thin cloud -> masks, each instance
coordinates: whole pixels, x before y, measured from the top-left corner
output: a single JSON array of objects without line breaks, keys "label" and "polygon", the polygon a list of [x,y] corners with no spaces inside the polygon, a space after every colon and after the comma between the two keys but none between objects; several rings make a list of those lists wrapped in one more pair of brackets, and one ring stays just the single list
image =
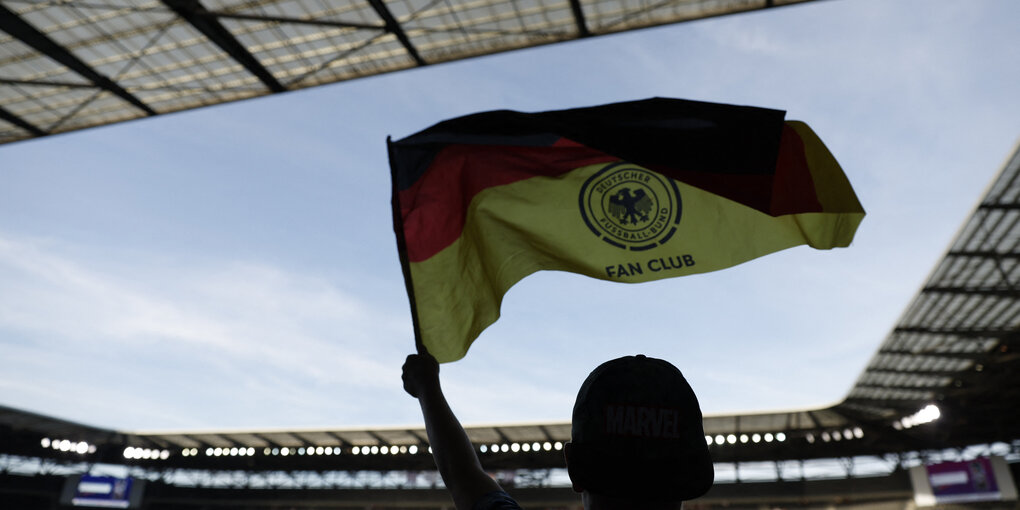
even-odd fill
[{"label": "thin cloud", "polygon": [[[392,390],[400,374],[386,356],[385,341],[392,340],[394,357],[406,350],[403,316],[392,317],[390,311],[373,309],[324,280],[252,262],[232,262],[186,270],[165,266],[147,267],[153,276],[145,281],[128,279],[127,274],[140,272],[138,268],[115,268],[73,259],[58,243],[26,240],[0,234],[0,277],[6,284],[0,299],[0,329],[5,330],[5,375],[0,380],[0,400],[21,401],[17,394],[30,385],[35,398],[46,399],[69,393],[63,390],[43,391],[41,386],[24,382],[40,378],[60,388],[63,368],[75,362],[61,353],[78,352],[85,357],[101,352],[129,352],[138,357],[166,356],[168,365],[176,358],[196,360],[217,373],[216,380],[234,390],[241,387],[264,399],[293,404],[304,400],[320,406],[322,399],[306,399],[296,382],[340,393],[355,389]],[[131,363],[117,363],[116,355],[89,360],[95,370],[131,371]],[[35,358],[35,366],[52,372],[32,373],[25,370]],[[86,379],[102,378],[100,374],[83,374]],[[159,369],[160,360],[146,362]],[[97,346],[91,355],[88,346]]]}]

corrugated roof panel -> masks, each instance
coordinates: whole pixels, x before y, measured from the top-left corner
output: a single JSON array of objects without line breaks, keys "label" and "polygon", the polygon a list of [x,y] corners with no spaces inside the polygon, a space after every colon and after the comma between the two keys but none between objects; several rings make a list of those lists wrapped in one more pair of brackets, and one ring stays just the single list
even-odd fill
[{"label": "corrugated roof panel", "polygon": [[[145,108],[164,113],[267,94],[279,89],[271,80],[295,89],[420,66],[415,51],[425,63],[435,63],[582,37],[581,24],[596,34],[767,7],[764,1],[732,0],[693,0],[651,3],[640,0],[603,0],[582,2],[583,21],[578,20],[569,0],[381,0],[396,23],[387,28],[383,14],[369,2],[302,0],[205,0],[172,8],[157,0],[105,0],[101,2],[5,2],[7,7],[91,69],[106,78],[98,79],[114,96],[82,97],[51,88],[13,89],[16,84],[0,82],[0,95],[8,112],[29,111],[39,124],[56,125],[55,133],[146,116]],[[12,81],[57,82],[92,85],[79,74],[6,34],[0,34],[0,76]],[[37,136],[32,131],[6,124],[0,142]],[[222,49],[235,40],[253,59]],[[209,40],[218,25],[225,29],[228,41]],[[195,29],[188,20],[213,26],[212,31]],[[265,82],[259,76],[262,68],[273,77]],[[396,36],[405,33],[408,47]],[[80,102],[69,108],[72,99]]]},{"label": "corrugated roof panel", "polygon": [[303,440],[290,433],[284,432],[262,432],[258,434],[274,446],[289,447],[298,447],[305,444]]}]

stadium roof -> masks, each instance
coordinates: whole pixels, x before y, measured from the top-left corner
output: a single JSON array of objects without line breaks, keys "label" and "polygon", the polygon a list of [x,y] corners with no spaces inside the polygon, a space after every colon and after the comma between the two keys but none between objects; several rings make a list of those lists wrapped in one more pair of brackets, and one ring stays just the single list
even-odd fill
[{"label": "stadium roof", "polygon": [[270,0],[6,0],[0,3],[0,144],[20,140],[444,62],[556,42],[807,1],[803,0],[576,0]]},{"label": "stadium roof", "polygon": [[[748,414],[706,416],[704,424],[715,462],[735,462],[884,455],[1014,441],[1020,437],[1020,349],[1020,296],[1013,282],[1020,281],[1020,148],[1016,149],[928,279],[843,401],[829,408]],[[391,428],[160,432],[138,433],[100,429],[0,406],[0,451],[27,456],[163,467],[263,470],[286,469],[386,470],[433,468],[423,428]],[[468,435],[480,450],[483,463],[489,469],[562,467],[561,444],[570,438],[569,422],[468,427]]]}]

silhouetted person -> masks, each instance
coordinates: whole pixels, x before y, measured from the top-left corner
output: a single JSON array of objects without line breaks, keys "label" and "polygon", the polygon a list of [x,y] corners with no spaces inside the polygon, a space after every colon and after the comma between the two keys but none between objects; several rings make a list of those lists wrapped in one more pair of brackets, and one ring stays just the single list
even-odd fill
[{"label": "silhouetted person", "polygon": [[[566,464],[574,490],[581,493],[586,510],[637,510],[680,509],[682,501],[701,497],[711,486],[715,475],[704,436],[701,411],[694,393],[678,369],[666,361],[639,355],[611,360],[594,369],[581,386],[573,409],[571,441],[565,445]],[[438,364],[430,355],[410,355],[403,366],[404,389],[419,400],[437,467],[459,510],[513,509],[520,508],[483,469],[465,432],[447,403],[440,386]]]}]

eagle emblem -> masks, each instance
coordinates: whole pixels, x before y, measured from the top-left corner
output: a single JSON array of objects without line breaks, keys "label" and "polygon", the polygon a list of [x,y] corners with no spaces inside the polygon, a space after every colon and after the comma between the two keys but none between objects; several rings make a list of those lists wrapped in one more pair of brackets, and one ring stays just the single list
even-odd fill
[{"label": "eagle emblem", "polygon": [[608,212],[617,218],[622,225],[636,225],[640,222],[647,222],[653,205],[652,201],[646,194],[644,189],[637,189],[632,192],[631,188],[624,187],[617,190],[615,194],[611,195],[609,198]]},{"label": "eagle emblem", "polygon": [[643,167],[623,162],[591,167],[591,174],[581,187],[579,195],[580,212],[584,223],[597,238],[617,248],[632,251],[648,250],[667,242],[677,232],[681,215],[681,197],[675,181]]}]

